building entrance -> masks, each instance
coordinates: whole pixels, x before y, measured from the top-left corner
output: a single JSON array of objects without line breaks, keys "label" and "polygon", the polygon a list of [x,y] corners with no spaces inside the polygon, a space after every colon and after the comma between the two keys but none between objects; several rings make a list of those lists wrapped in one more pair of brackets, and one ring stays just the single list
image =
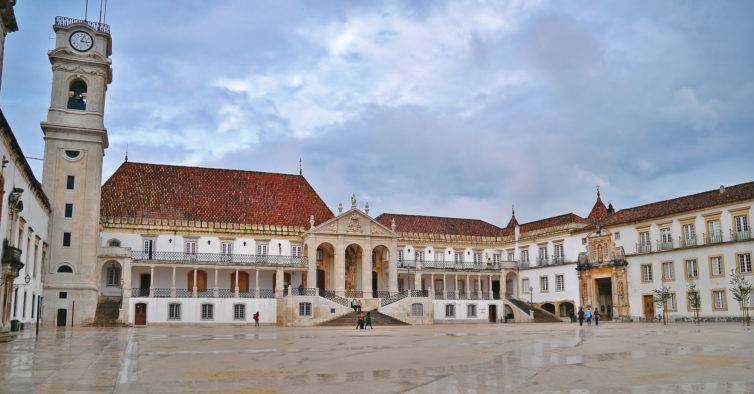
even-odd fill
[{"label": "building entrance", "polygon": [[598,309],[603,320],[608,320],[612,319],[613,312],[612,301],[612,283],[611,278],[600,278],[595,280],[597,291],[597,305],[594,307]]}]

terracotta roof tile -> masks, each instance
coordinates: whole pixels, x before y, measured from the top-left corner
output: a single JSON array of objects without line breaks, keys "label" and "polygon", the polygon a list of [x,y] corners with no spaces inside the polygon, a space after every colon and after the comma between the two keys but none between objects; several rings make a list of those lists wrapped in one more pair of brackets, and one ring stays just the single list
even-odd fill
[{"label": "terracotta roof tile", "polygon": [[638,222],[646,220],[719,205],[732,203],[744,200],[754,199],[754,182],[749,182],[724,188],[724,192],[721,193],[720,189],[716,189],[694,194],[620,210],[609,216],[603,225],[615,225],[634,222]]},{"label": "terracotta roof tile", "polygon": [[101,215],[105,217],[131,217],[194,220],[214,222],[298,226],[308,227],[309,215],[314,215],[316,223],[322,223],[334,215],[303,176],[275,173],[124,162],[102,187],[101,200]]},{"label": "terracotta roof tile", "polygon": [[608,211],[606,207],[598,194],[597,200],[594,205],[587,218],[589,222],[602,222],[608,215]]},{"label": "terracotta roof tile", "polygon": [[[587,220],[573,213],[569,213],[547,218],[525,223],[519,225],[520,231],[522,233],[539,230],[552,227],[575,223],[582,224],[587,224]],[[513,234],[513,229],[506,228],[506,234]]]},{"label": "terracotta roof tile", "polygon": [[489,223],[476,219],[454,218],[431,216],[384,213],[374,219],[390,228],[392,219],[396,220],[396,232],[411,233],[440,234],[474,236],[491,237],[502,236],[504,230]]}]

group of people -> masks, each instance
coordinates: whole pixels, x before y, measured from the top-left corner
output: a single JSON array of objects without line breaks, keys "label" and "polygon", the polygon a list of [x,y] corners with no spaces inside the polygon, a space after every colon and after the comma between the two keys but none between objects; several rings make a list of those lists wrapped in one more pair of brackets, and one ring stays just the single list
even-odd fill
[{"label": "group of people", "polygon": [[577,315],[580,327],[581,327],[586,319],[587,325],[591,325],[593,318],[596,326],[599,326],[600,313],[598,309],[595,309],[593,313],[590,306],[588,306],[585,312],[582,307],[579,307]]},{"label": "group of people", "polygon": [[366,312],[366,314],[362,312],[359,312],[357,316],[357,322],[356,329],[365,329],[368,325],[372,330],[373,328],[372,324],[371,313],[370,312]]}]

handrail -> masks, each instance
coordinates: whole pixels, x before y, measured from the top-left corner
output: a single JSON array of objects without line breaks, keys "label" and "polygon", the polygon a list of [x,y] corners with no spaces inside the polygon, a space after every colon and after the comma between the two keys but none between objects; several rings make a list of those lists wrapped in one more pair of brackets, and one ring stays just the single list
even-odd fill
[{"label": "handrail", "polygon": [[226,265],[271,266],[299,267],[303,267],[307,266],[307,257],[303,256],[261,255],[231,254],[213,253],[196,253],[153,251],[132,251],[131,256],[134,261],[147,261],[159,263],[182,264],[207,264]]},{"label": "handrail", "polygon": [[66,26],[79,23],[88,25],[91,28],[96,31],[110,34],[110,26],[104,23],[95,22],[68,17],[60,16],[56,16],[54,25],[59,26]]}]

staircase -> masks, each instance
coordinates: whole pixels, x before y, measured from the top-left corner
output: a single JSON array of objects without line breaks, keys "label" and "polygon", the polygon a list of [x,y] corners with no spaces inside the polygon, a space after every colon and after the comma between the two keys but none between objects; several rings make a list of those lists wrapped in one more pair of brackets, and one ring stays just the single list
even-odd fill
[{"label": "staircase", "polygon": [[534,307],[528,303],[513,297],[508,297],[507,300],[519,309],[530,315],[533,310],[533,322],[539,323],[550,322],[561,322],[563,321],[553,314],[538,307]]},{"label": "staircase", "polygon": [[[409,325],[407,323],[373,310],[370,313],[372,321],[372,325],[376,327],[379,326],[388,326]],[[358,314],[353,311],[349,313],[332,320],[321,323],[320,326],[351,326],[355,328]]]},{"label": "staircase", "polygon": [[121,297],[99,297],[94,320],[92,324],[94,326],[113,326],[117,325],[121,303]]}]

